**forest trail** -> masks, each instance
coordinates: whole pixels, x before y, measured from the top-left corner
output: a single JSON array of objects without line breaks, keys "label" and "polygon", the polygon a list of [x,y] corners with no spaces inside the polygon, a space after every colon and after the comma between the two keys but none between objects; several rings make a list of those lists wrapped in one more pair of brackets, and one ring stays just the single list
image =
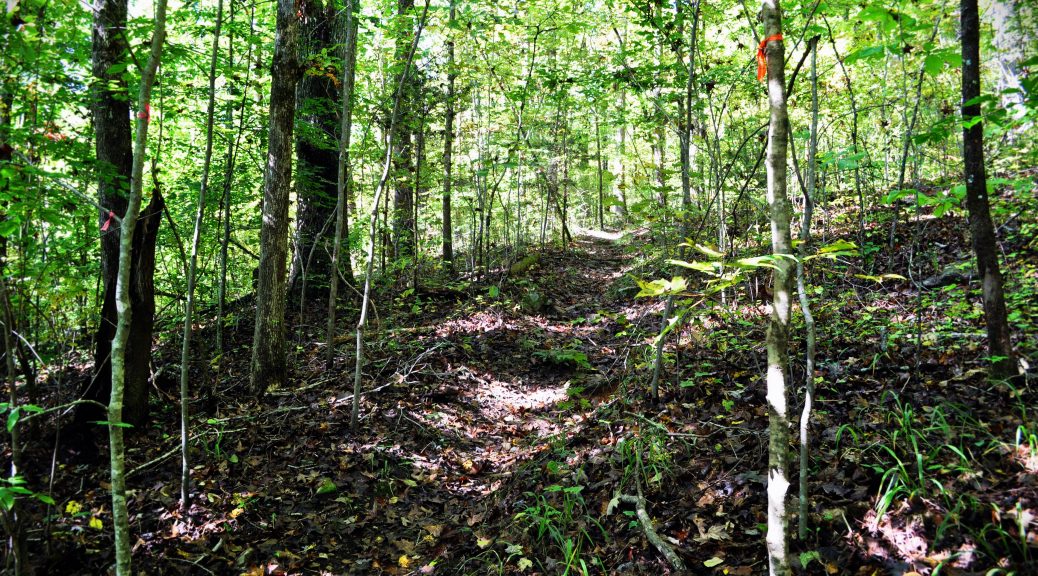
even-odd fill
[{"label": "forest trail", "polygon": [[[504,532],[535,502],[542,478],[552,478],[562,485],[582,485],[587,479],[577,461],[601,451],[588,443],[584,429],[604,402],[623,376],[633,340],[621,331],[632,322],[655,327],[659,311],[650,302],[632,308],[632,297],[616,298],[609,289],[631,269],[633,257],[611,238],[580,235],[566,252],[552,249],[541,252],[537,263],[519,277],[505,279],[460,306],[447,291],[415,298],[409,320],[382,320],[391,326],[407,326],[376,335],[369,345],[359,434],[349,433],[352,371],[350,362],[327,375],[317,368],[324,353],[317,348],[302,353],[297,388],[273,393],[274,405],[258,412],[247,406],[230,407],[208,421],[199,441],[206,454],[193,472],[200,499],[186,516],[174,510],[175,487],[165,466],[146,471],[135,483],[147,486],[136,497],[161,501],[169,511],[154,525],[142,528],[140,545],[153,550],[143,561],[159,573],[193,571],[182,559],[201,569],[224,573],[486,573],[492,565],[522,567],[532,546],[512,540],[523,531]],[[146,461],[160,451],[153,445],[147,454],[130,454],[134,461]]]}]

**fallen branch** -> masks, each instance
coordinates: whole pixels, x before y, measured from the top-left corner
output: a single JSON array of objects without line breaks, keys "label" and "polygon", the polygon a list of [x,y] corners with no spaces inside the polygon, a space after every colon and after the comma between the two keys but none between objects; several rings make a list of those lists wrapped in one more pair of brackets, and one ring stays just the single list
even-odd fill
[{"label": "fallen branch", "polygon": [[628,503],[634,505],[639,523],[647,540],[662,554],[675,570],[682,572],[686,570],[683,562],[671,545],[662,538],[656,531],[652,521],[646,509],[646,501],[641,495],[637,496],[629,495],[617,495],[613,500]]}]

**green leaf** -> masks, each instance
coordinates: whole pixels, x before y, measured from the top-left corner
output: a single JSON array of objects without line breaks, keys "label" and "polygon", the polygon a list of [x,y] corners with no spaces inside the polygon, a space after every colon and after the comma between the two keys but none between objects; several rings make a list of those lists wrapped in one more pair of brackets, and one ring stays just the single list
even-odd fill
[{"label": "green leaf", "polygon": [[889,10],[877,5],[868,5],[858,13],[858,18],[864,21],[877,21],[881,22],[894,19]]},{"label": "green leaf", "polygon": [[686,281],[683,277],[677,276],[671,280],[659,279],[648,282],[638,280],[637,282],[641,290],[635,297],[657,296],[678,294],[687,290],[687,285]]},{"label": "green leaf", "polygon": [[703,565],[708,568],[711,568],[719,565],[723,563],[724,559],[715,556],[703,562]]},{"label": "green leaf", "polygon": [[912,188],[908,188],[904,189],[892,189],[888,194],[884,196],[883,201],[886,204],[892,204],[898,200],[905,197],[916,193],[917,191]]},{"label": "green leaf", "polygon": [[881,58],[886,50],[886,46],[872,46],[861,49],[851,53],[844,58],[845,63],[850,64],[858,60],[871,60]]},{"label": "green leaf", "polygon": [[111,426],[123,428],[132,428],[134,425],[124,422],[114,423],[110,421],[104,420],[99,420],[91,422],[98,425],[107,426]]},{"label": "green leaf", "polygon": [[709,274],[716,274],[716,269],[719,268],[719,263],[713,262],[707,263],[694,261],[690,262],[681,260],[669,259],[667,262],[672,265],[678,266],[690,269]]},{"label": "green leaf", "polygon": [[694,246],[698,251],[711,258],[718,259],[722,259],[724,256],[724,254],[708,246],[702,244],[698,244]]},{"label": "green leaf", "polygon": [[7,430],[9,433],[13,430],[19,419],[21,410],[21,407],[15,407],[8,415],[6,426]]},{"label": "green leaf", "polygon": [[19,219],[10,216],[6,219],[0,221],[0,237],[10,237],[18,232],[20,226]]},{"label": "green leaf", "polygon": [[931,54],[926,56],[924,62],[924,66],[926,73],[932,76],[936,76],[943,70],[944,60],[936,54]]},{"label": "green leaf", "polygon": [[819,249],[815,254],[805,257],[804,260],[807,261],[817,258],[823,258],[834,259],[838,257],[850,257],[857,256],[859,252],[856,244],[852,242],[844,240],[838,240]]},{"label": "green leaf", "polygon": [[802,567],[806,569],[807,565],[813,560],[821,561],[818,551],[812,550],[813,551],[801,552],[799,556]]},{"label": "green leaf", "polygon": [[322,478],[321,482],[318,486],[316,491],[316,495],[328,494],[337,491],[338,487],[331,479],[327,478]]},{"label": "green leaf", "polygon": [[907,281],[906,277],[896,274],[892,274],[872,275],[856,274],[855,277],[858,278],[871,281],[878,283],[882,283],[887,280]]},{"label": "green leaf", "polygon": [[795,262],[797,258],[791,255],[785,254],[777,254],[773,255],[766,255],[739,259],[734,262],[737,267],[750,269],[763,267],[766,268],[778,269],[777,261],[781,259],[786,258]]}]

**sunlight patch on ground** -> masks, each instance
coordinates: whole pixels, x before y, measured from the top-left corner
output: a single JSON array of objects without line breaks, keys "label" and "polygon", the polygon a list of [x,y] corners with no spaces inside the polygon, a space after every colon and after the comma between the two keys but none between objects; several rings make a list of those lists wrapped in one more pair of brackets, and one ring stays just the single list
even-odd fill
[{"label": "sunlight patch on ground", "polygon": [[611,232],[603,230],[589,229],[578,226],[574,228],[574,235],[587,237],[614,242],[620,240],[624,235],[624,231]]},{"label": "sunlight patch on ground", "polygon": [[537,388],[520,390],[514,385],[495,380],[491,380],[480,387],[477,398],[481,405],[495,413],[509,412],[513,413],[525,411],[542,409],[566,399],[569,382],[557,387],[548,386]]}]

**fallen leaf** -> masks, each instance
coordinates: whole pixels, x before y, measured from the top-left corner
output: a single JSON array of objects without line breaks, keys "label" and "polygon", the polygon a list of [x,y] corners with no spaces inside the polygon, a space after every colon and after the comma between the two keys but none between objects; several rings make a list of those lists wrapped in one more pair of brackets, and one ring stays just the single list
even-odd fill
[{"label": "fallen leaf", "polygon": [[724,526],[720,524],[712,525],[705,532],[700,528],[700,535],[693,538],[693,540],[699,543],[704,543],[713,540],[726,540],[730,539],[730,535],[725,530]]},{"label": "fallen leaf", "polygon": [[427,525],[422,526],[429,534],[435,538],[438,538],[441,534],[443,530],[444,526],[441,524],[431,524]]}]

